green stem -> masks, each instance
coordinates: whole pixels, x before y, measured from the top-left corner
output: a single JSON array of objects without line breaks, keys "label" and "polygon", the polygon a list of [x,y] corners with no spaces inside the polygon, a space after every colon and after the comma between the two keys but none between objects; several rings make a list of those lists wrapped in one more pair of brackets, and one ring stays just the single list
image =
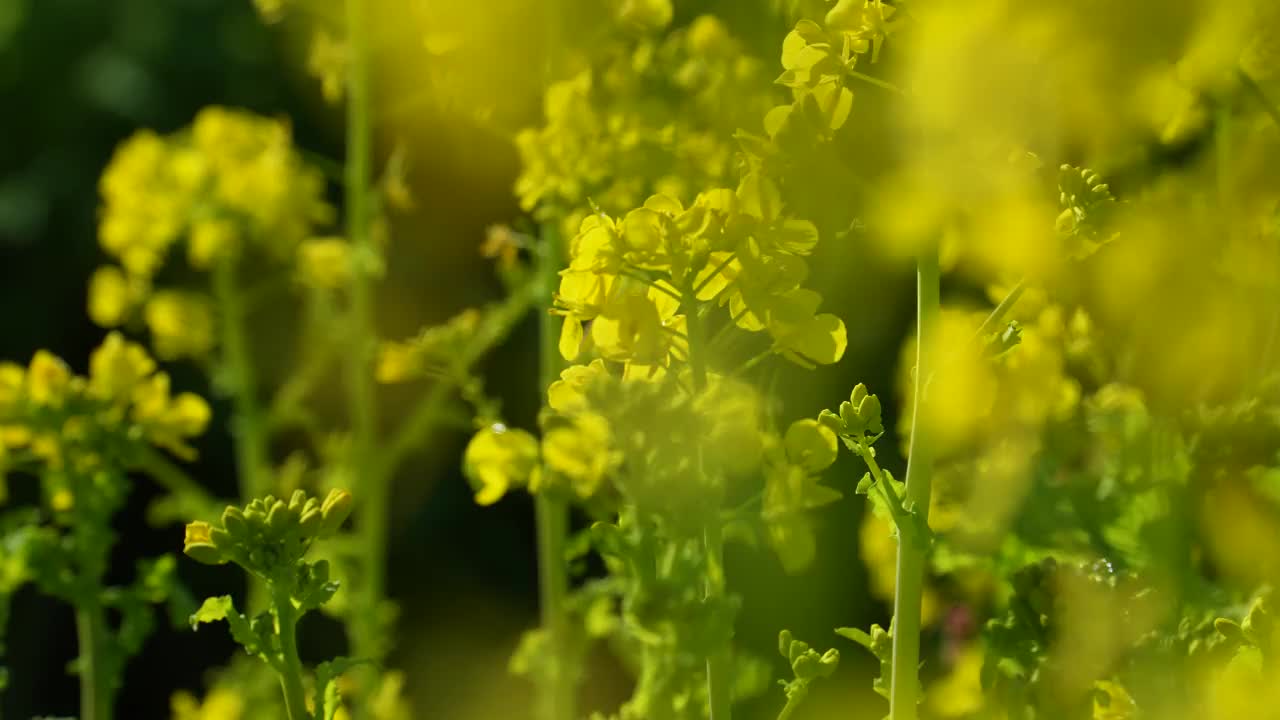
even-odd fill
[{"label": "green stem", "polygon": [[[246,501],[264,496],[274,489],[271,475],[266,418],[258,399],[257,374],[250,351],[246,327],[247,313],[237,276],[237,258],[223,259],[214,271],[214,293],[222,310],[221,327],[222,359],[230,379],[234,411],[232,431],[241,498]],[[250,579],[246,604],[250,612],[257,612],[265,606],[264,589],[259,581]]]},{"label": "green stem", "polygon": [[[928,384],[936,354],[936,328],[940,307],[940,275],[936,246],[930,245],[922,250],[918,263],[917,351],[912,431],[905,487],[905,509],[927,523],[934,461],[931,430],[926,413]],[[919,533],[900,530],[897,560],[890,703],[890,720],[915,720],[920,696],[918,673],[920,648],[921,616],[925,562],[928,549],[928,538]]]},{"label": "green stem", "polygon": [[[389,651],[384,614],[391,473],[372,472],[377,421],[373,372],[374,336],[372,270],[379,255],[370,235],[370,183],[372,159],[371,90],[368,62],[367,1],[345,0],[348,45],[346,166],[344,187],[347,233],[352,246],[355,266],[350,290],[352,348],[347,366],[347,388],[352,437],[351,466],[365,475],[356,521],[358,563],[363,577],[356,595],[350,630],[355,655],[379,664]],[[368,703],[359,702],[357,717],[369,717]],[[364,684],[363,693],[366,698],[373,688]],[[372,683],[372,672],[364,674]]]},{"label": "green stem", "polygon": [[106,662],[106,639],[105,612],[96,597],[83,600],[76,609],[76,621],[79,650],[80,708],[80,720],[111,720],[113,691]]},{"label": "green stem", "polygon": [[[576,715],[576,668],[572,667],[572,662],[566,601],[568,592],[568,571],[565,558],[568,528],[568,507],[564,500],[549,493],[539,493],[535,497],[541,621],[551,646],[553,671],[547,687],[542,688],[542,717],[546,720],[572,720]],[[549,308],[558,283],[563,255],[560,233],[550,223],[543,226],[538,273],[541,285],[542,304]],[[540,396],[558,378],[562,363],[558,348],[560,328],[558,317],[545,312],[540,315],[540,353],[539,392]],[[551,470],[544,466],[543,473]]]},{"label": "green stem", "polygon": [[[731,644],[727,639],[708,654],[706,659],[707,689],[711,720],[729,720],[731,716],[732,654]],[[707,603],[715,605],[721,604],[725,593],[725,577],[723,565],[723,545],[721,519],[716,511],[704,530],[704,544],[707,568],[705,590]],[[700,393],[707,388],[706,343],[702,319],[699,314],[695,296],[690,282],[685,309],[689,347],[689,359],[695,391]]]},{"label": "green stem", "polygon": [[221,325],[223,359],[231,379],[235,417],[233,430],[241,496],[245,500],[261,497],[271,491],[270,466],[265,427],[265,418],[258,400],[257,375],[249,348],[246,325],[247,315],[237,279],[237,266],[235,258],[228,258],[219,263],[214,275],[215,293],[223,314]]},{"label": "green stem", "polygon": [[777,720],[789,720],[806,698],[808,693],[806,689],[801,689],[788,693],[787,702],[777,717]]},{"label": "green stem", "polygon": [[[707,686],[710,714],[710,720],[729,720],[731,716],[733,675],[732,670],[732,650],[730,642],[726,641],[711,651],[706,660]],[[708,602],[721,603],[725,593],[725,577],[723,565],[723,541],[720,521],[718,514],[707,526],[704,532],[704,543],[707,555],[707,572],[706,593]]]},{"label": "green stem", "polygon": [[273,601],[275,606],[281,655],[280,678],[289,720],[312,720],[312,716],[307,709],[303,681],[303,670],[297,647],[296,625],[299,619],[299,615],[288,592],[281,589],[284,583],[275,583],[273,589]]},{"label": "green stem", "polygon": [[1237,72],[1242,82],[1254,97],[1262,108],[1278,127],[1280,125],[1280,107],[1273,103],[1262,88],[1253,77],[1248,74],[1243,68],[1238,68]]}]

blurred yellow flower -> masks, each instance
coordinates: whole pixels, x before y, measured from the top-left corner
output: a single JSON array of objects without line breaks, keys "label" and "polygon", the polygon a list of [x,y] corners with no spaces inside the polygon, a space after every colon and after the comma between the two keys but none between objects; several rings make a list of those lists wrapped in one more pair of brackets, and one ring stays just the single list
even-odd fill
[{"label": "blurred yellow flower", "polygon": [[191,293],[165,290],[154,293],[146,305],[144,315],[157,354],[161,359],[171,360],[184,357],[199,358],[207,354],[215,344],[213,312],[209,302],[202,296]]}]

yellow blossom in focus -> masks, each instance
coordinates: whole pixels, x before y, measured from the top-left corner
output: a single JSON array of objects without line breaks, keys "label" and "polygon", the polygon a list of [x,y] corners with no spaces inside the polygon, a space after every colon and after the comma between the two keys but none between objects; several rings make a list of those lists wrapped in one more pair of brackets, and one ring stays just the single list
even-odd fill
[{"label": "yellow blossom in focus", "polygon": [[197,358],[206,355],[214,345],[214,319],[209,303],[199,295],[175,291],[161,291],[154,294],[145,307],[144,315],[157,355],[163,359],[170,360],[185,357]]},{"label": "yellow blossom in focus", "polygon": [[498,501],[510,488],[534,484],[538,470],[538,441],[526,431],[507,428],[501,425],[493,425],[479,431],[472,439],[465,450],[463,462],[464,471],[476,486],[476,502],[481,505],[490,505]]},{"label": "yellow blossom in focus", "polygon": [[570,413],[586,407],[585,391],[591,383],[608,374],[603,360],[594,360],[588,365],[574,365],[562,371],[559,379],[550,385],[547,392],[548,404],[552,409],[562,413]]},{"label": "yellow blossom in focus", "polygon": [[351,244],[339,237],[309,239],[298,247],[298,270],[301,281],[307,286],[319,289],[337,289],[346,285],[351,279],[352,271]]}]

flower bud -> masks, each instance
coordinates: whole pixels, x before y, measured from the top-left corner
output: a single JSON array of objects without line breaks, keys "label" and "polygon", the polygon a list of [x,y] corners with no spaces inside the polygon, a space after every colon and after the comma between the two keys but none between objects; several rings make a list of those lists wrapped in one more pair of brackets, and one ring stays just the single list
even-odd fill
[{"label": "flower bud", "polygon": [[820,666],[819,673],[822,678],[830,677],[838,669],[840,658],[840,654],[837,649],[833,648],[825,652],[821,657],[819,661]]},{"label": "flower bud", "polygon": [[823,409],[818,416],[818,423],[830,429],[838,435],[843,435],[846,431],[846,424],[838,415],[827,409]]},{"label": "flower bud", "polygon": [[327,537],[335,534],[351,513],[353,500],[351,495],[348,491],[340,489],[333,489],[327,495],[322,505],[321,511],[323,520],[318,531],[319,537]]},{"label": "flower bud", "polygon": [[185,527],[184,548],[184,553],[196,561],[209,565],[225,564],[227,560],[214,544],[211,538],[212,527],[207,522],[192,522]]},{"label": "flower bud", "polygon": [[249,535],[249,527],[244,514],[239,508],[232,506],[228,506],[225,510],[221,518],[223,527],[233,538],[242,539],[247,539]]}]

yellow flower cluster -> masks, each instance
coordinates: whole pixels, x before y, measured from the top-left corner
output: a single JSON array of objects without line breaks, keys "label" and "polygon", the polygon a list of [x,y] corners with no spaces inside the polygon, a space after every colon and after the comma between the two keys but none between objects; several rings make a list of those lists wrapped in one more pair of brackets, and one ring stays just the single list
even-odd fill
[{"label": "yellow flower cluster", "polygon": [[[186,261],[193,268],[205,271],[253,246],[280,260],[292,259],[296,247],[312,236],[315,226],[333,221],[334,211],[324,200],[325,183],[321,173],[305,164],[292,146],[289,127],[285,122],[215,106],[201,111],[190,128],[166,137],[144,130],[122,143],[100,180],[102,202],[98,241],[106,253],[120,263],[99,268],[89,284],[89,316],[102,327],[119,327],[140,307],[160,357],[200,356],[213,345],[213,318],[206,301],[196,295],[152,292],[153,279],[165,266],[175,245],[186,239]],[[318,259],[313,251],[303,254],[304,277],[319,277],[322,284],[342,276],[327,240]]]},{"label": "yellow flower cluster", "polygon": [[169,376],[157,370],[155,362],[141,346],[127,341],[118,333],[111,333],[91,356],[89,377],[75,376],[64,362],[47,351],[38,351],[26,368],[12,363],[0,363],[0,470],[5,456],[24,451],[55,469],[83,473],[96,470],[141,439],[187,458],[195,453],[186,442],[204,432],[210,418],[210,409],[203,399],[191,393],[171,394]]},{"label": "yellow flower cluster", "polygon": [[[571,232],[590,202],[608,212],[621,212],[638,205],[649,195],[659,191],[688,202],[697,189],[725,184],[735,172],[732,133],[768,108],[760,63],[749,57],[717,18],[704,16],[657,39],[645,36],[610,45],[610,53],[576,76],[549,86],[544,98],[545,126],[523,130],[516,139],[524,170],[515,187],[523,207],[543,219],[567,217],[566,231]],[[646,28],[662,28],[671,20],[669,3],[628,2],[621,12]]]},{"label": "yellow flower cluster", "polygon": [[565,316],[559,347],[565,359],[576,360],[588,344],[607,359],[645,367],[666,367],[672,361],[688,358],[687,313],[695,303],[717,303],[728,308],[733,324],[749,332],[767,331],[773,341],[772,350],[805,367],[834,363],[842,357],[847,345],[845,324],[835,315],[816,313],[821,295],[802,286],[809,270],[803,258],[815,247],[819,235],[812,223],[783,216],[777,188],[766,178],[754,172],[745,176],[736,192],[724,188],[703,193],[688,210],[670,196],[656,195],[618,221],[600,213],[586,218],[571,245],[571,259],[556,296],[556,312]]}]

